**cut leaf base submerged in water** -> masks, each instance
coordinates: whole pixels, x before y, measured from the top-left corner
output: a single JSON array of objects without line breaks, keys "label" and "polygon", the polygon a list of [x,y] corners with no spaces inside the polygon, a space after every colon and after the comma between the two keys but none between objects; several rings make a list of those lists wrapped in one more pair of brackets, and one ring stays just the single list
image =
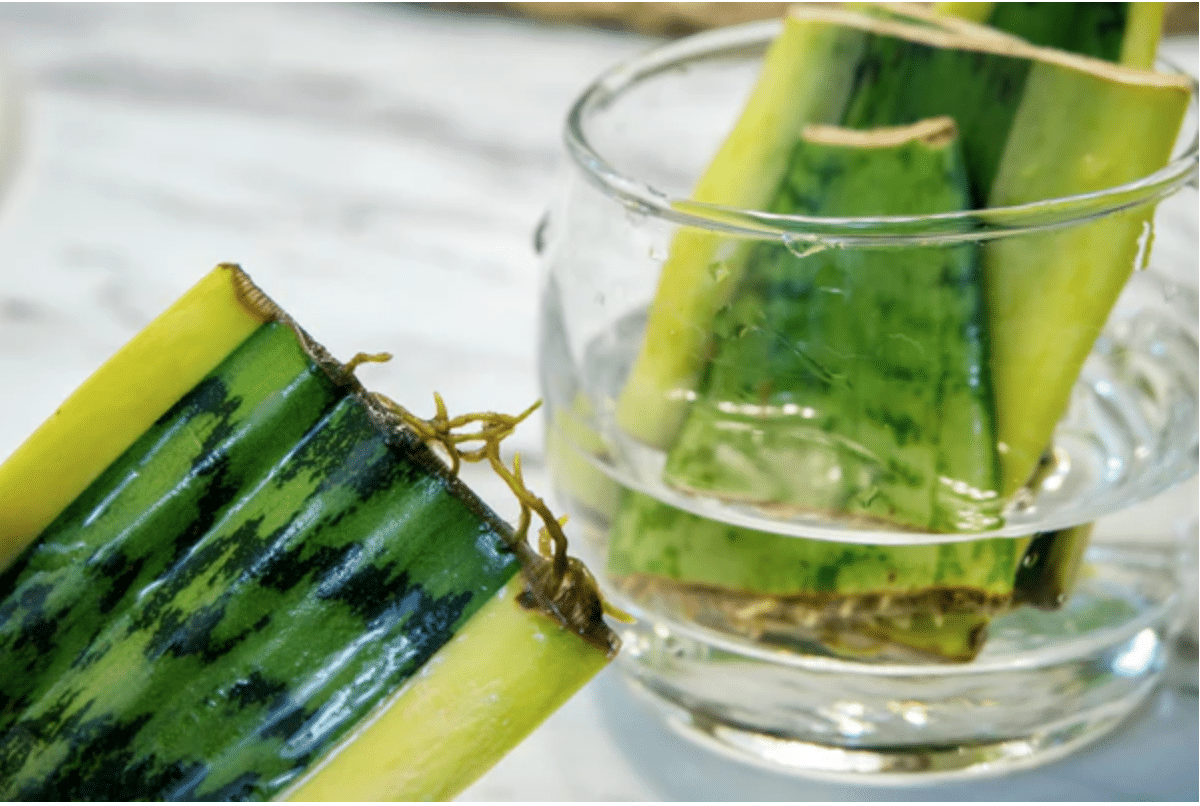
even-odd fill
[{"label": "cut leaf base submerged in water", "polygon": [[[73,468],[74,502],[55,515],[61,491],[45,489],[46,529],[32,534],[9,525],[1,536],[14,554],[30,542],[3,574],[0,668],[0,789],[7,798],[94,799],[443,798],[464,788],[606,663],[616,646],[585,570],[565,555],[561,531],[551,517],[542,556],[523,539],[532,515],[546,516],[544,507],[500,461],[496,444],[520,419],[490,415],[420,420],[359,386],[350,366],[335,362],[233,266],[219,267],[95,375],[0,470],[0,502],[26,499],[33,511],[56,466],[58,446],[86,442],[95,425],[85,416],[132,387],[153,387],[162,374],[152,360],[141,377],[131,355],[175,354],[179,374],[201,379],[176,401],[151,396],[109,425],[131,443],[108,447],[118,458]],[[422,440],[442,443],[454,459],[486,459],[511,479],[522,501],[522,522],[515,533],[474,497]],[[239,323],[246,338],[188,358],[185,346],[225,331],[231,321]]]}]

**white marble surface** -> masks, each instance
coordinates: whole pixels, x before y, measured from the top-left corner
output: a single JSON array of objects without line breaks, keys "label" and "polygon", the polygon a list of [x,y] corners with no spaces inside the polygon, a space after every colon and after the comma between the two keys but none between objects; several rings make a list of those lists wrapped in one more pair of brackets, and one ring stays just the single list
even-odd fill
[{"label": "white marble surface", "polygon": [[[654,40],[394,6],[0,4],[0,66],[20,89],[20,135],[13,178],[0,205],[0,452],[6,456],[86,374],[216,262],[238,261],[339,357],[363,349],[396,351],[394,364],[363,370],[366,381],[420,412],[431,410],[430,390],[440,390],[453,410],[518,410],[539,396],[533,367],[538,269],[529,245],[533,226],[555,190],[561,120],[571,98],[603,67],[652,45]],[[1170,681],[1122,730],[1081,754],[1037,771],[997,780],[915,790],[861,789],[782,778],[719,759],[685,744],[645,718],[611,672],[604,673],[464,795],[465,800],[1197,800],[1197,715],[1195,647],[1184,652]],[[544,489],[537,417],[513,437],[532,483]],[[1134,518],[1196,510],[1194,482]],[[503,513],[505,496],[484,473],[471,478]],[[1195,70],[1195,38],[1172,44],[1179,57]],[[0,112],[0,153],[7,152],[4,117]]]}]

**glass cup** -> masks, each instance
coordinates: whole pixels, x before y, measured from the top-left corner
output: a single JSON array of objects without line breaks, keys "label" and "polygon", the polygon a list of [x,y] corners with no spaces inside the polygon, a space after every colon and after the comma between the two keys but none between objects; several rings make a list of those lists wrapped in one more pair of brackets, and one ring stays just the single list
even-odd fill
[{"label": "glass cup", "polygon": [[[754,763],[807,776],[888,783],[993,774],[1055,759],[1112,729],[1152,691],[1187,612],[1185,520],[1106,529],[1113,518],[1192,478],[1197,470],[1196,92],[1172,161],[1153,176],[1101,192],[1016,207],[901,218],[816,218],[707,207],[685,201],[740,112],[779,24],[762,22],[689,37],[619,65],[589,87],[570,110],[565,135],[569,163],[559,195],[534,237],[545,267],[539,354],[551,479],[575,529],[574,548],[596,573],[610,601],[630,615],[619,663],[626,679],[672,727],[702,744]],[[998,273],[988,262],[1005,249],[1059,255],[1129,226],[1141,232],[1130,278],[1107,293],[1082,280],[1076,302],[1021,320],[987,310]],[[649,325],[654,341],[693,373],[662,400],[637,392]],[[685,239],[708,243],[712,257],[693,287],[663,291],[662,272]],[[1019,433],[1049,407],[1051,444],[1020,460]],[[1031,326],[1050,359],[996,358]],[[683,326],[655,331],[654,317],[672,304],[695,314]],[[1082,370],[1063,379],[1052,368],[1082,340]],[[1006,489],[994,474],[1024,461],[1026,483]],[[1057,384],[1064,400],[1057,409],[1037,395]],[[968,281],[946,283],[946,266],[966,266]]]}]

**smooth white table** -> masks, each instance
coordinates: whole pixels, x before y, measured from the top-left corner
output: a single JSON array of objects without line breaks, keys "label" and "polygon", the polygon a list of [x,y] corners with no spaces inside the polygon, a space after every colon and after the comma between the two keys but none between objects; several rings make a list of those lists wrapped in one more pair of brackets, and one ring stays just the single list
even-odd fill
[{"label": "smooth white table", "polygon": [[[655,44],[648,38],[389,5],[0,5],[0,67],[21,89],[16,172],[0,206],[0,455],[7,455],[82,378],[217,261],[238,261],[336,355],[387,349],[398,353],[392,365],[363,369],[364,380],[419,412],[431,412],[430,391],[439,389],[453,410],[520,410],[539,396],[534,361],[539,270],[530,245],[533,226],[555,193],[562,117],[573,96],[603,67]],[[1196,649],[1182,651],[1167,685],[1120,731],[1076,756],[1034,772],[975,783],[905,790],[851,788],[781,777],[711,756],[673,737],[643,714],[612,671],[604,673],[464,795],[466,800],[1016,800],[1197,799]],[[1130,518],[1128,527],[1156,519],[1170,529],[1196,511],[1194,481]],[[533,487],[546,490],[537,416],[513,437]],[[506,494],[482,471],[469,477],[504,514]],[[1170,44],[1173,53],[1195,70],[1195,37]]]}]

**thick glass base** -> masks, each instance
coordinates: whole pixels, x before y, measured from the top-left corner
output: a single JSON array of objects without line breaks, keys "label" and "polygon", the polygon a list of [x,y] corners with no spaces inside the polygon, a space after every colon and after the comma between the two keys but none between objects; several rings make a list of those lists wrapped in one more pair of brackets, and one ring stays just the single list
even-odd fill
[{"label": "thick glass base", "polygon": [[989,741],[925,746],[877,747],[848,747],[768,734],[748,727],[720,721],[688,708],[636,678],[627,676],[630,689],[647,703],[674,732],[717,753],[777,772],[833,782],[885,786],[925,784],[1004,774],[1036,767],[1063,757],[1109,733],[1143,701],[1154,685],[1149,681],[1123,701],[1110,703],[1064,722],[1022,736]]},{"label": "thick glass base", "polygon": [[627,602],[639,620],[626,628],[620,664],[628,683],[675,732],[723,754],[774,770],[812,778],[876,785],[919,784],[1000,774],[1034,767],[1057,759],[1111,731],[1148,696],[1160,679],[1177,622],[1179,597],[1168,568],[1145,555],[1097,546],[1088,554],[1089,573],[1067,607],[1050,613],[1024,608],[994,621],[987,649],[972,663],[909,665],[859,662],[780,651],[665,622]]}]

